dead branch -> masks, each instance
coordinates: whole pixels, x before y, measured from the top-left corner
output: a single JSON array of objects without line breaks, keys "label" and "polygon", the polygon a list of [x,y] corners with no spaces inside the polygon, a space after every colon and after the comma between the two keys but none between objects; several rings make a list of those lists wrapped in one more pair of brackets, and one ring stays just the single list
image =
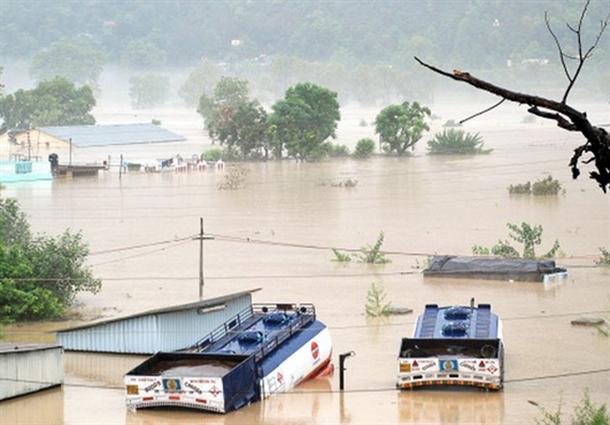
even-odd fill
[{"label": "dead branch", "polygon": [[[558,38],[552,29],[548,17],[548,12],[545,12],[545,22],[546,26],[554,41],[559,52],[559,57],[565,74],[567,78],[570,83],[572,82],[572,77],[565,62],[564,58],[568,57],[563,51],[561,44]],[[576,60],[576,57],[570,56],[568,58]]]},{"label": "dead branch", "polygon": [[462,124],[467,121],[481,115],[490,111],[501,105],[506,99],[504,98],[498,102],[490,107],[483,110],[459,121],[459,124]]},{"label": "dead branch", "polygon": [[[578,56],[565,53],[561,43],[551,27],[547,12],[545,15],[545,21],[547,28],[556,44],[563,70],[569,82],[560,102],[542,97],[509,90],[473,76],[469,73],[455,70],[451,73],[426,63],[415,57],[416,62],[434,72],[457,81],[461,81],[481,90],[489,92],[502,98],[497,104],[462,121],[462,122],[480,115],[498,106],[506,100],[529,106],[528,112],[540,117],[556,121],[559,127],[569,131],[579,131],[586,138],[586,142],[575,149],[569,164],[574,179],[580,175],[579,161],[585,153],[593,154],[591,158],[583,159],[582,163],[586,164],[593,162],[597,169],[589,173],[590,178],[596,181],[605,193],[610,183],[610,135],[600,126],[595,126],[590,123],[585,112],[578,111],[566,103],[570,92],[574,86],[587,59],[591,57],[610,21],[610,13],[600,24],[600,29],[592,45],[587,50],[583,48],[582,37],[583,23],[591,0],[587,0],[580,15],[577,28],[567,23],[568,29],[575,34],[578,47]],[[565,59],[578,61],[576,69],[571,73]]]},{"label": "dead branch", "polygon": [[[475,77],[468,73],[456,69],[451,73],[426,63],[416,57],[414,58],[418,63],[434,72],[457,81],[461,81],[481,90],[486,91],[507,100],[521,104],[526,104],[530,106],[528,112],[541,117],[555,120],[559,127],[571,131],[580,131],[588,141],[576,149],[569,163],[572,170],[573,179],[580,175],[578,160],[586,153],[591,153],[597,170],[590,172],[590,177],[597,182],[604,192],[610,184],[610,138],[603,128],[594,126],[588,121],[586,113],[578,111],[565,103],[538,96],[512,91]],[[553,113],[541,110],[540,108],[557,112]]]},{"label": "dead branch", "polygon": [[557,113],[552,113],[541,110],[534,106],[528,109],[528,112],[543,118],[550,119],[557,121],[559,127],[563,128],[569,131],[578,131],[578,127]]},{"label": "dead branch", "polygon": [[[560,61],[569,83],[562,98],[562,103],[565,103],[584,65],[585,61],[591,57],[601,38],[607,26],[610,19],[610,12],[605,20],[601,20],[600,29],[592,45],[583,54],[582,31],[582,25],[591,0],[587,0],[582,11],[576,29],[568,23],[566,23],[569,30],[575,34],[578,48],[578,57],[571,55],[565,53],[561,44],[557,36],[551,27],[547,12],[545,12],[545,24],[554,41],[559,53]],[[579,61],[575,71],[571,74],[565,61],[566,58],[577,61]]]}]

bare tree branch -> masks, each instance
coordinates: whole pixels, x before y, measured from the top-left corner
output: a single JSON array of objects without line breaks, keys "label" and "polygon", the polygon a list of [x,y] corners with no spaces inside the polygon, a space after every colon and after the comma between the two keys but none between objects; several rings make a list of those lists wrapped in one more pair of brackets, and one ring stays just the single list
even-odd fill
[{"label": "bare tree branch", "polygon": [[609,13],[605,20],[601,21],[600,24],[600,30],[593,45],[588,49],[585,55],[585,59],[586,59],[592,56],[592,52],[597,46],[610,20],[610,13]]},{"label": "bare tree branch", "polygon": [[[456,69],[451,73],[430,65],[415,57],[418,63],[434,72],[457,81],[464,82],[474,87],[520,104],[526,104],[530,106],[528,111],[533,114],[548,119],[554,119],[560,127],[570,131],[580,131],[587,139],[586,143],[575,149],[569,164],[572,170],[573,179],[580,175],[579,160],[584,153],[592,153],[596,170],[589,173],[591,179],[596,181],[605,193],[610,183],[610,138],[604,129],[592,125],[587,118],[586,113],[578,111],[564,102],[560,102],[542,97],[518,92],[506,89],[475,77],[468,73]],[[556,114],[540,110],[540,108],[556,112]]]},{"label": "bare tree branch", "polygon": [[471,119],[481,115],[492,110],[493,109],[501,105],[506,99],[504,98],[492,106],[484,110],[479,112],[459,121],[459,124],[462,124],[467,121]]},{"label": "bare tree branch", "polygon": [[558,50],[561,63],[565,74],[569,82],[572,83],[573,80],[570,74],[567,66],[564,59],[566,56],[564,53],[561,45],[558,38],[552,29],[548,17],[548,12],[545,12],[545,20],[546,26],[551,35],[554,40]]},{"label": "bare tree branch", "polygon": [[[562,98],[562,103],[565,103],[584,65],[585,61],[591,57],[601,38],[607,26],[610,19],[610,13],[605,19],[601,21],[600,29],[593,44],[589,47],[583,55],[582,30],[582,25],[591,0],[587,0],[584,6],[579,19],[577,28],[576,29],[568,23],[566,23],[569,30],[573,32],[576,36],[578,48],[578,58],[565,53],[558,38],[552,29],[548,17],[548,13],[545,12],[545,21],[547,28],[551,35],[559,51],[560,60],[565,73],[569,81],[569,83]],[[571,76],[564,59],[564,58],[568,58],[574,60],[578,60],[578,66]]]},{"label": "bare tree branch", "polygon": [[537,107],[533,106],[528,109],[528,112],[543,118],[550,119],[557,121],[558,126],[565,129],[569,131],[579,131],[577,126],[572,123],[565,118],[561,115],[557,113],[553,113],[542,111]]}]

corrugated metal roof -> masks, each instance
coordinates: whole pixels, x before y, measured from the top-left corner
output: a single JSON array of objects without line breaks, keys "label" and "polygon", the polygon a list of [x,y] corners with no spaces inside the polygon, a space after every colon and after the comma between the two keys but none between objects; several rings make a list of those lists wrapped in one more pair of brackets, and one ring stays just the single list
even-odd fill
[{"label": "corrugated metal roof", "polygon": [[4,342],[0,342],[0,354],[7,353],[25,352],[32,351],[44,350],[56,348],[62,348],[58,345],[23,343],[18,343]]},{"label": "corrugated metal roof", "polygon": [[259,291],[262,288],[254,288],[254,289],[243,291],[222,296],[185,304],[150,310],[125,316],[98,321],[73,327],[58,330],[57,333],[65,332],[88,328],[131,319],[147,316],[154,315],[177,312],[197,308],[214,306],[240,297],[244,295]]},{"label": "corrugated metal roof", "polygon": [[89,147],[113,145],[156,143],[177,142],[187,140],[182,136],[161,127],[148,123],[134,124],[98,125],[64,126],[60,126],[40,127],[39,130],[52,136],[67,142],[71,139],[74,146],[81,147]]}]

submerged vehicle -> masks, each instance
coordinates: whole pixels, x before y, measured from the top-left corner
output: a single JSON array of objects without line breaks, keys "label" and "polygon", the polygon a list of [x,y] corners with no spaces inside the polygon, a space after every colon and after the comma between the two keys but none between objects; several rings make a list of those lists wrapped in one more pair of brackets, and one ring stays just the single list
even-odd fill
[{"label": "submerged vehicle", "polygon": [[277,393],[288,391],[303,381],[317,377],[332,369],[331,358],[332,348],[330,334],[326,326],[316,319],[315,307],[310,304],[254,304],[231,319],[187,349],[176,352],[159,352],[126,374],[125,378],[127,406],[134,409],[161,406],[172,406],[192,408],[222,413],[229,412]]},{"label": "submerged vehicle", "polygon": [[567,278],[567,269],[558,267],[554,260],[525,259],[513,258],[496,258],[453,256],[433,256],[428,267],[422,273],[427,277],[450,277],[455,278],[524,281],[542,282],[546,284],[558,282]]},{"label": "submerged vehicle", "polygon": [[497,315],[492,313],[490,304],[479,304],[475,308],[473,299],[470,306],[458,306],[440,307],[435,304],[426,305],[423,314],[417,318],[413,338],[402,338],[398,361],[398,372],[397,387],[403,389],[411,389],[416,387],[432,385],[453,385],[474,386],[489,390],[499,390],[503,387],[504,365],[504,351],[502,337],[501,321]]}]

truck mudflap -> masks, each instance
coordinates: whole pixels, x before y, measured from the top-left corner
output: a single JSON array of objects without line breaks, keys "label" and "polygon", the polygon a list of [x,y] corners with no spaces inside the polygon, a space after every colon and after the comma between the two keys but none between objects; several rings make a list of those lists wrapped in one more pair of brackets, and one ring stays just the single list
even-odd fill
[{"label": "truck mudflap", "polygon": [[398,368],[397,387],[401,389],[410,389],[418,387],[433,385],[460,386],[471,386],[491,390],[500,390],[503,386],[503,350],[500,340],[446,340],[414,339],[404,338],[398,362]]},{"label": "truck mudflap", "polygon": [[195,353],[158,353],[125,375],[126,395],[126,403],[129,408],[134,409],[164,406],[185,407],[221,413],[232,411],[254,401],[260,400],[260,390],[257,384],[257,372],[254,359],[250,356]]}]

